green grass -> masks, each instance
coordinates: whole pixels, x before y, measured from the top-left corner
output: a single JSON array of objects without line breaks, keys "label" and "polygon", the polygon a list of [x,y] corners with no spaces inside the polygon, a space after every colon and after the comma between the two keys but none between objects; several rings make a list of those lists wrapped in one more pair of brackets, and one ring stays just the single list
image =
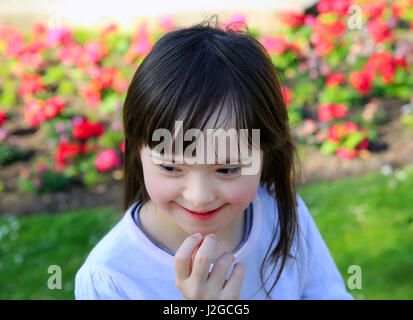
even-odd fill
[{"label": "green grass", "polygon": [[[350,265],[359,265],[362,272],[362,288],[349,290],[356,299],[413,299],[413,211],[411,202],[413,186],[413,165],[385,176],[378,172],[359,178],[341,180],[331,183],[323,182],[300,188],[299,192],[313,216],[321,233],[329,248],[346,284],[351,274],[346,272]],[[75,274],[95,244],[123,215],[112,208],[103,209],[87,209],[59,214],[39,214],[28,217],[17,217],[8,215],[0,217],[0,299],[73,299],[74,281]],[[59,265],[62,271],[62,290],[50,290],[47,285],[50,275],[47,268],[52,265]]]}]

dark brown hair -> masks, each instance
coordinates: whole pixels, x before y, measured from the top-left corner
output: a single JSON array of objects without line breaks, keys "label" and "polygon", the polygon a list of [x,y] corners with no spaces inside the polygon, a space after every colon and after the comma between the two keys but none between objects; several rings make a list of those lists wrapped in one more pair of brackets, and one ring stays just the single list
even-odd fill
[{"label": "dark brown hair", "polygon": [[[173,132],[175,121],[182,120],[184,132],[192,127],[202,130],[213,112],[219,109],[219,114],[226,107],[226,115],[236,114],[237,129],[260,129],[260,146],[264,153],[263,166],[260,183],[276,201],[278,212],[278,228],[274,228],[273,238],[260,269],[261,282],[268,298],[269,294],[263,280],[263,270],[266,264],[278,262],[281,258],[281,266],[270,292],[278,281],[288,257],[292,257],[290,251],[297,229],[297,207],[295,185],[297,165],[299,161],[294,140],[289,129],[287,109],[281,91],[281,78],[264,47],[247,31],[234,31],[229,27],[220,27],[218,21],[213,26],[210,18],[194,26],[172,30],[161,37],[139,66],[129,86],[123,109],[123,121],[125,136],[124,171],[124,193],[123,206],[125,211],[137,201],[148,202],[149,196],[145,187],[140,153],[141,147],[147,146],[152,150],[159,142],[151,140],[153,131],[162,127]],[[279,238],[274,250],[269,252],[278,234]]]}]

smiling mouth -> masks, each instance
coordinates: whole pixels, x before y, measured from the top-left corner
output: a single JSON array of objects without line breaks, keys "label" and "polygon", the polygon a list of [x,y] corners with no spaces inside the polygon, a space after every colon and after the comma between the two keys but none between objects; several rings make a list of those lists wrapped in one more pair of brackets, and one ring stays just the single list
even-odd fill
[{"label": "smiling mouth", "polygon": [[210,211],[201,211],[203,212],[197,211],[193,211],[181,206],[184,209],[189,212],[193,214],[204,215],[210,214],[215,212],[221,209],[224,205],[222,206]]}]

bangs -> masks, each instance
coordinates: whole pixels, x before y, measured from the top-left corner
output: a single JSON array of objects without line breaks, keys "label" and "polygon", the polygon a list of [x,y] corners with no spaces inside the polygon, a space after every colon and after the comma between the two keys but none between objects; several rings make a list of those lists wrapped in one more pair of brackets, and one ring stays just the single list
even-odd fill
[{"label": "bangs", "polygon": [[[198,129],[205,134],[207,129],[222,129],[227,130],[234,127],[238,134],[240,129],[256,129],[260,127],[258,120],[254,118],[253,112],[254,108],[251,95],[234,73],[213,54],[206,54],[208,48],[204,48],[203,52],[199,50],[191,54],[193,57],[172,62],[176,69],[172,77],[164,73],[165,78],[158,81],[165,86],[153,91],[162,93],[158,100],[154,95],[149,107],[152,111],[147,115],[147,123],[142,134],[144,144],[153,149],[159,142],[152,139],[154,131],[161,128],[169,131],[173,137],[175,133],[175,125],[177,121],[182,121],[182,129],[184,133],[191,129]],[[194,141],[183,140],[184,149]],[[248,133],[248,147],[251,147],[252,139]],[[175,141],[173,140],[172,147],[175,151]]]}]

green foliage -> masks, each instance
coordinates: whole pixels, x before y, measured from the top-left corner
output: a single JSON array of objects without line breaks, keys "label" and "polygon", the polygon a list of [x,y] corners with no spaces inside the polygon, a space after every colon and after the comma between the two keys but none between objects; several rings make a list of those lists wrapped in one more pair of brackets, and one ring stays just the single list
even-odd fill
[{"label": "green foliage", "polygon": [[343,104],[348,107],[352,106],[360,101],[360,96],[353,88],[349,87],[344,87],[339,85],[335,87],[329,87],[325,86],[321,91],[319,100],[321,104],[331,103],[338,104]]},{"label": "green foliage", "polygon": [[98,143],[104,148],[109,148],[111,149],[118,148],[121,143],[124,139],[124,135],[122,131],[106,131],[105,133],[98,138]]},{"label": "green foliage", "polygon": [[[25,178],[20,175],[17,179],[18,187],[19,191],[24,193],[35,194],[40,194],[53,192],[66,190],[70,185],[70,180],[71,179],[60,173],[47,170],[46,172],[42,173],[35,173],[29,178]],[[37,186],[34,182],[35,179],[39,179],[41,185]]]},{"label": "green foliage", "polygon": [[304,106],[304,104],[310,104],[314,103],[317,96],[317,92],[318,88],[317,84],[315,82],[303,81],[299,81],[292,89],[292,100],[291,102],[292,106]]},{"label": "green foliage", "polygon": [[300,123],[302,120],[302,114],[299,109],[288,108],[288,119],[290,124],[293,125]]},{"label": "green foliage", "polygon": [[116,108],[117,104],[121,102],[119,94],[118,94],[114,92],[110,92],[104,96],[99,106],[99,110],[102,111],[103,115],[107,115],[116,111]]},{"label": "green foliage", "polygon": [[0,165],[6,165],[12,162],[23,159],[26,155],[26,153],[22,149],[17,146],[7,144],[3,142],[0,142]]},{"label": "green foliage", "polygon": [[0,106],[4,109],[8,110],[15,106],[17,101],[17,96],[16,91],[17,93],[17,88],[16,83],[12,80],[6,80],[3,84],[2,88],[2,92],[0,96]]},{"label": "green foliage", "polygon": [[60,95],[68,95],[75,94],[77,90],[76,86],[72,84],[72,82],[66,79],[62,79],[59,83],[58,89],[57,90],[57,94]]},{"label": "green foliage", "polygon": [[359,131],[360,132],[354,132],[349,134],[345,139],[342,144],[343,147],[349,150],[355,149],[358,145],[359,143],[365,139],[365,135],[364,133]]},{"label": "green foliage", "polygon": [[59,64],[59,65],[49,67],[46,71],[46,72],[42,77],[42,81],[45,85],[49,85],[57,83],[58,83],[65,78],[65,72],[64,65]]},{"label": "green foliage", "polygon": [[321,150],[320,148],[321,153],[326,155],[330,154],[335,153],[340,146],[340,144],[338,143],[333,142],[329,140],[325,140],[321,146]]}]

